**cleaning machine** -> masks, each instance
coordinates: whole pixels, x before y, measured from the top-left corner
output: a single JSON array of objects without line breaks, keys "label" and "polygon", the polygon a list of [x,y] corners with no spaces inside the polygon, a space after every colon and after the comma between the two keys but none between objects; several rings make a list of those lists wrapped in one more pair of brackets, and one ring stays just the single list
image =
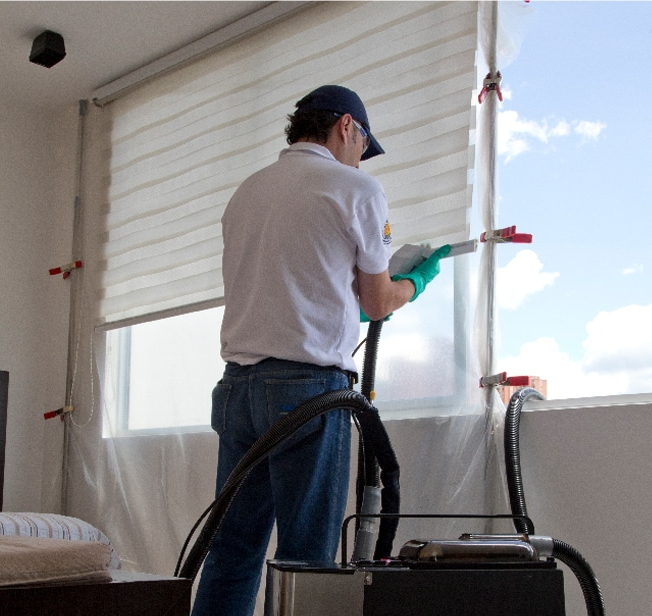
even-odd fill
[{"label": "cleaning machine", "polygon": [[[399,465],[377,410],[371,403],[377,350],[383,321],[370,322],[366,341],[360,393],[353,390],[330,391],[306,402],[288,414],[259,439],[239,463],[217,497],[193,528],[179,557],[175,577],[195,578],[229,507],[250,471],[286,438],[315,417],[337,408],[349,408],[359,433],[356,514],[343,521],[340,563],[268,561],[265,606],[265,616],[494,616],[566,616],[563,574],[556,561],[561,561],[571,569],[581,586],[588,616],[605,616],[604,603],[599,583],[589,564],[576,549],[558,539],[536,535],[532,520],[528,517],[520,469],[519,430],[521,408],[529,398],[543,398],[536,390],[526,387],[514,393],[507,408],[504,441],[506,469],[511,513],[500,515],[478,515],[400,514]],[[407,542],[392,556],[393,542],[400,519],[409,518],[512,519],[515,534],[465,534],[453,539],[414,539]],[[428,253],[413,247],[395,254],[390,268],[408,271]],[[352,555],[348,556],[348,527],[353,520],[357,524]],[[189,542],[203,520],[204,524],[184,561]],[[451,256],[467,250],[465,246],[454,245]]]}]

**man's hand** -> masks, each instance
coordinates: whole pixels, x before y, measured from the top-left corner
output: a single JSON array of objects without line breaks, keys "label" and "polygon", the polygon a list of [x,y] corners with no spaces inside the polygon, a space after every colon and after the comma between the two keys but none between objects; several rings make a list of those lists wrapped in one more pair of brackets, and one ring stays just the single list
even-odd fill
[{"label": "man's hand", "polygon": [[451,246],[447,244],[434,251],[424,262],[414,268],[411,272],[404,274],[395,274],[392,278],[393,281],[408,279],[414,284],[415,289],[415,293],[409,301],[413,301],[422,293],[425,288],[440,272],[440,260],[450,253]]},{"label": "man's hand", "polygon": [[373,321],[382,320],[408,302],[414,293],[414,283],[408,280],[392,281],[387,270],[379,274],[368,274],[358,269],[357,272],[358,294],[360,304],[361,322],[365,322],[364,318]]}]

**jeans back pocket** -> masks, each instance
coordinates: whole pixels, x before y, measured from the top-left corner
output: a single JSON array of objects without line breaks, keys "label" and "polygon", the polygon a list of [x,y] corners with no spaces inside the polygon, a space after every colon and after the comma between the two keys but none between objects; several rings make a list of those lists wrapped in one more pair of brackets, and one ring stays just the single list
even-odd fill
[{"label": "jeans back pocket", "polygon": [[232,385],[219,381],[212,392],[212,401],[211,424],[212,429],[219,435],[223,434],[227,428],[227,410],[229,399],[232,389]]},{"label": "jeans back pocket", "polygon": [[[330,389],[326,387],[326,380],[322,378],[306,378],[282,379],[265,379],[265,392],[267,405],[268,419],[270,426],[296,409],[302,404]],[[323,415],[314,418],[296,431],[282,443],[281,448],[285,449],[322,430],[323,424]]]}]

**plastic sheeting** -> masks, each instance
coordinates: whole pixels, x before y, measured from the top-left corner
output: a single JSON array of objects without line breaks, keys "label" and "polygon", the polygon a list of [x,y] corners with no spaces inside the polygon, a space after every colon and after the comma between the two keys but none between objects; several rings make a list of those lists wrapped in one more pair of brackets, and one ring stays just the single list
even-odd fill
[{"label": "plastic sheeting", "polygon": [[[392,383],[392,365],[401,365],[401,359],[383,360],[383,344],[394,350],[391,338],[404,327],[402,320],[437,322],[449,320],[444,330],[431,335],[433,353],[420,363],[432,371],[412,381],[439,381],[433,393],[416,394],[403,401],[380,384],[378,404],[401,465],[402,509],[404,513],[469,514],[508,513],[501,446],[504,409],[495,391],[477,387],[481,375],[492,374],[496,328],[493,295],[495,263],[492,244],[481,245],[481,256],[461,256],[444,263],[445,274],[428,289],[434,298],[422,297],[413,305],[415,312],[395,315],[385,326],[381,343],[380,371],[385,370],[385,383]],[[63,494],[64,512],[94,523],[111,539],[126,569],[172,575],[181,546],[190,528],[212,499],[218,438],[211,430],[141,436],[120,436],[108,413],[102,413],[105,402],[121,395],[112,385],[119,381],[123,363],[106,344],[106,333],[93,331],[100,299],[93,283],[103,265],[87,259],[73,282],[75,294],[72,355],[75,415],[66,418],[67,465]],[[97,109],[89,108],[83,138],[81,203],[94,205],[81,215],[77,241],[85,246],[97,231],[108,170],[106,155],[97,145],[110,128],[108,118]],[[491,94],[479,108],[475,190],[485,230],[495,228],[495,138],[496,96]],[[415,537],[455,538],[462,532],[511,529],[502,522],[497,526],[488,521],[412,519],[401,521],[395,546]],[[478,67],[479,85],[487,72],[497,67],[497,2],[480,3],[479,46],[489,68]],[[351,513],[356,499],[351,494]],[[262,612],[260,599],[257,614]]]}]

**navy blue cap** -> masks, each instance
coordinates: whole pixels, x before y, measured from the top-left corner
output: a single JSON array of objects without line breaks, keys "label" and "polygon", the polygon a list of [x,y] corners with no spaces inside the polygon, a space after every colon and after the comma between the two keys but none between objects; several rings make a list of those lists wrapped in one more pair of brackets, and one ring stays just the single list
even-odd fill
[{"label": "navy blue cap", "polygon": [[386,153],[372,134],[364,105],[358,95],[353,91],[342,86],[334,85],[324,85],[312,91],[296,103],[297,110],[321,110],[341,114],[349,114],[364,127],[369,136],[370,143],[360,160],[366,160],[380,154]]}]

